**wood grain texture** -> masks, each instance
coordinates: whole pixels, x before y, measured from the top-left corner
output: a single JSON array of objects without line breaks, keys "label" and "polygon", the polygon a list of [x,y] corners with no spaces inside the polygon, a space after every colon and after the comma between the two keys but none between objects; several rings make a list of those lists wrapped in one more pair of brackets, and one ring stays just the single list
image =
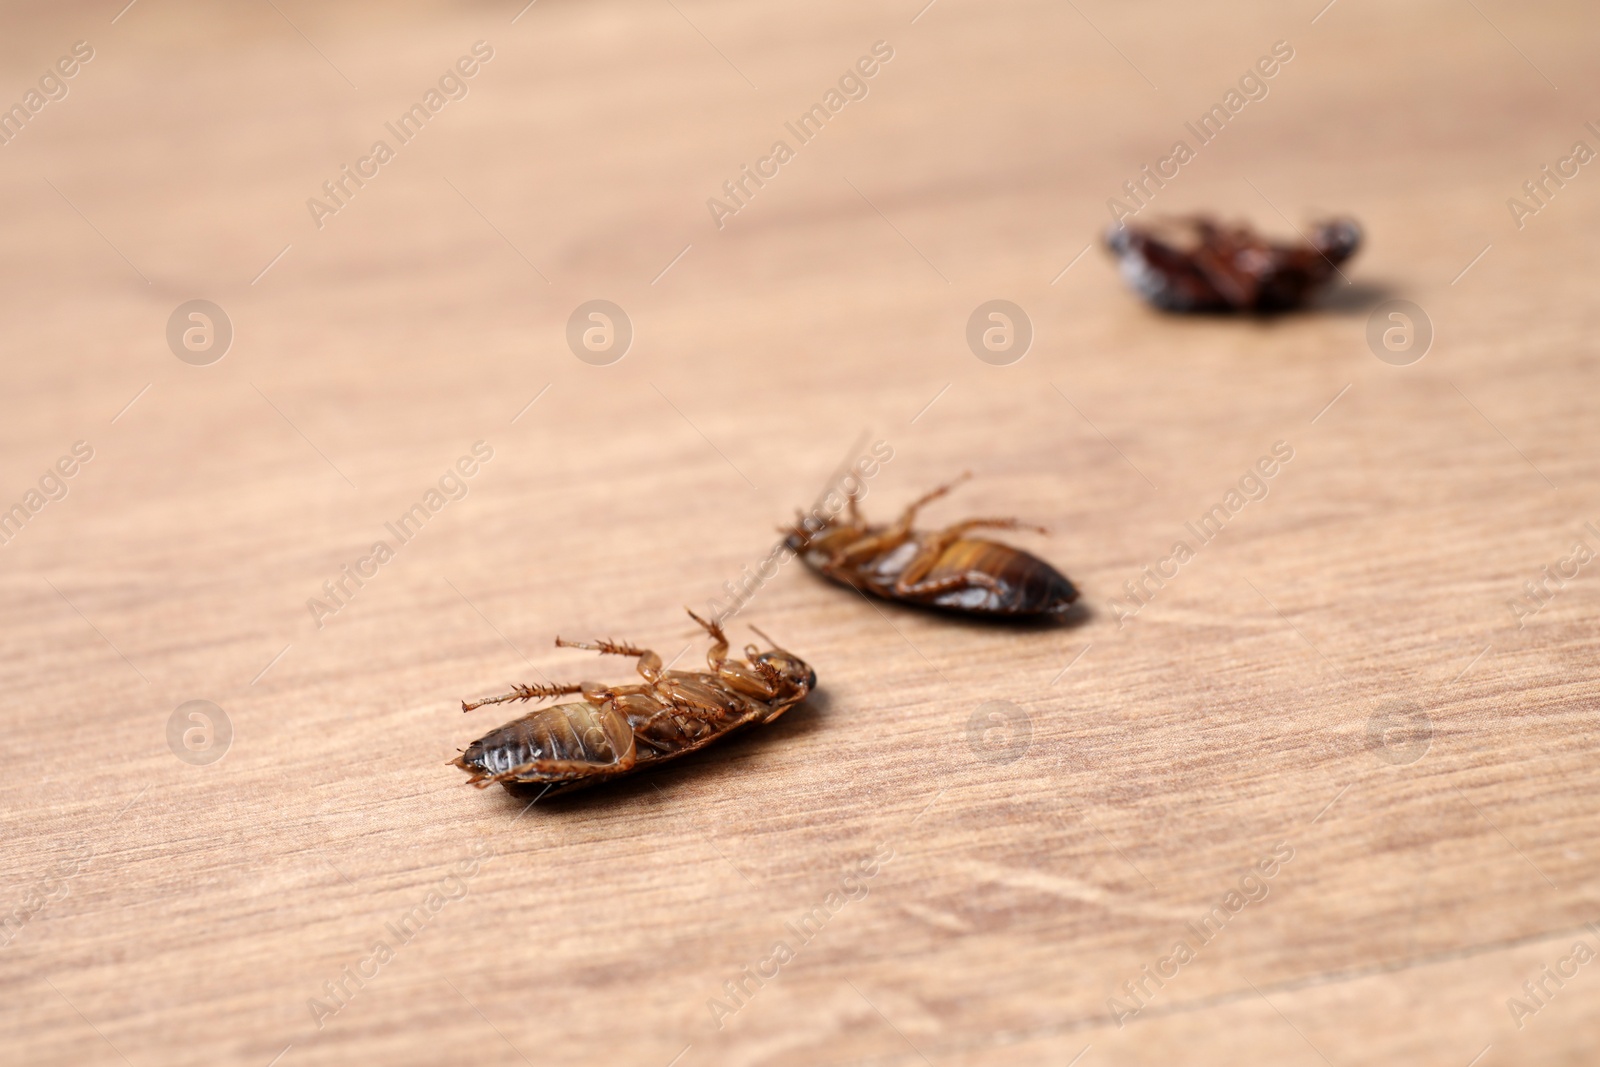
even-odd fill
[{"label": "wood grain texture", "polygon": [[[1586,964],[1518,1020],[1507,1006],[1600,920],[1596,729],[1599,581],[1590,563],[1520,621],[1507,604],[1600,535],[1595,284],[1600,178],[1586,165],[1517,228],[1506,199],[1596,134],[1595,11],[1580,4],[1053,4],[620,2],[205,6],[12,5],[0,38],[0,102],[18,100],[79,39],[96,54],[0,153],[7,220],[0,270],[0,509],[82,440],[94,456],[0,551],[5,730],[0,733],[0,1045],[8,1062],[93,1064],[622,1063],[650,1065],[1591,1064],[1600,1045],[1600,964]],[[513,681],[628,678],[629,664],[551,646],[554,636],[611,636],[698,659],[705,645],[684,615],[758,563],[864,430],[894,448],[864,502],[876,519],[967,467],[976,478],[927,520],[1013,514],[1055,532],[1006,535],[1074,579],[1092,613],[1075,627],[999,628],[873,603],[786,565],[742,612],[817,667],[821,694],[780,720],[650,776],[546,806],[469,788],[446,759],[498,721],[456,705]],[[1094,248],[1114,196],[1281,39],[1295,56],[1154,198],[1150,211],[1219,210],[1279,233],[1322,211],[1359,217],[1370,241],[1318,312],[1263,321],[1163,318],[1138,305]],[[319,229],[306,205],[480,39],[495,55]],[[881,40],[895,55],[719,229],[705,205]],[[482,440],[494,454],[335,614],[307,608]],[[1293,852],[1124,1026],[1107,1007],[1278,848]],[[174,359],[163,333],[176,305],[195,297],[220,303],[236,329],[227,357],[203,368]],[[1437,334],[1424,360],[1392,367],[1367,350],[1367,315],[1388,297],[1423,306]],[[996,297],[1025,307],[1036,337],[1020,363],[980,363],[963,338],[973,308]],[[626,308],[636,337],[614,366],[580,363],[564,341],[573,308],[600,297]],[[168,719],[191,699],[224,708],[234,736],[219,762],[193,766],[168,748]],[[1205,544],[1187,532],[1280,443],[1294,456]],[[1373,744],[1372,717],[1402,709],[1427,717],[1427,752]],[[794,955],[729,1016],[712,1003],[783,940]],[[1183,539],[1193,553],[1158,589],[1146,575]],[[1128,619],[1110,604],[1143,579],[1150,601]],[[1009,731],[976,714],[992,700],[1023,710]]]}]

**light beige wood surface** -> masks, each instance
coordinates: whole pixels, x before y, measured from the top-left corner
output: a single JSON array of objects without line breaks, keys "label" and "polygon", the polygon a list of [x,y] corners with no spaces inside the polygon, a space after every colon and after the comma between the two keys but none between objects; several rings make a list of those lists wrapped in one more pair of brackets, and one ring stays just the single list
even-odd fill
[{"label": "light beige wood surface", "polygon": [[[9,7],[0,34],[0,103],[16,100],[81,39],[95,55],[0,153],[6,219],[0,300],[0,507],[10,508],[79,440],[94,456],[0,551],[5,729],[0,732],[0,1059],[28,1064],[843,1064],[1588,1064],[1600,1044],[1600,963],[1588,963],[1516,1018],[1508,1004],[1600,921],[1595,563],[1521,624],[1508,604],[1583,541],[1600,551],[1595,290],[1600,173],[1585,165],[1518,229],[1506,202],[1600,121],[1593,9],[1577,3],[1114,4],[567,2],[338,6],[97,2]],[[928,519],[1015,513],[1054,532],[1015,535],[1082,585],[1089,617],[1067,628],[997,628],[873,604],[788,565],[742,613],[815,664],[822,692],[783,720],[649,777],[532,810],[500,791],[474,792],[445,760],[501,718],[456,707],[511,680],[629,677],[629,664],[551,647],[554,635],[630,638],[694,663],[705,648],[685,616],[758,560],[864,432],[894,449],[864,502],[879,517],[965,468],[976,478]],[[1369,242],[1320,311],[1257,322],[1159,317],[1133,300],[1094,242],[1112,196],[1282,39],[1295,57],[1155,198],[1149,212],[1215,209],[1282,233],[1323,211],[1362,219]],[[894,58],[719,231],[705,204],[880,41]],[[480,39],[494,57],[319,230],[306,205]],[[480,440],[494,457],[320,629],[307,606]],[[1125,625],[1109,605],[1281,440],[1294,458]],[[1122,1027],[1107,1006],[1276,849],[1293,857]],[[1390,297],[1420,304],[1437,334],[1424,360],[1393,367],[1367,349],[1367,314]],[[580,363],[563,338],[573,308],[600,297],[625,307],[637,336],[616,365]],[[980,363],[963,340],[969,314],[993,297],[1021,304],[1037,334],[1020,363]],[[192,297],[222,305],[236,334],[221,362],[191,367],[167,349],[167,317]],[[191,699],[222,707],[234,736],[220,761],[194,766],[168,748],[168,718]],[[1427,753],[1371,745],[1369,722],[1398,700],[1428,717]],[[719,1027],[714,1001],[782,939],[795,955]],[[1024,710],[1027,736],[968,732],[980,705],[1001,699]],[[820,905],[828,919],[804,945],[787,928]],[[1013,763],[982,758],[1011,739],[1027,745]]]}]

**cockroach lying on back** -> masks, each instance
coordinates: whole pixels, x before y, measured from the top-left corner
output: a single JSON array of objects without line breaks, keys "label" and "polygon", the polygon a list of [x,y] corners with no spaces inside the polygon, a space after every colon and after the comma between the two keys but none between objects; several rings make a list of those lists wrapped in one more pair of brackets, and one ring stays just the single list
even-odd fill
[{"label": "cockroach lying on back", "polygon": [[1315,225],[1305,243],[1270,242],[1245,225],[1223,225],[1205,216],[1164,219],[1144,226],[1125,222],[1107,229],[1104,243],[1118,259],[1123,279],[1150,303],[1163,310],[1178,312],[1272,312],[1300,307],[1338,272],[1339,265],[1353,257],[1361,242],[1361,228],[1349,219],[1335,219]]},{"label": "cockroach lying on back", "polygon": [[907,507],[892,526],[872,525],[863,521],[852,493],[845,518],[800,517],[794,526],[785,529],[787,547],[801,556],[808,566],[831,579],[887,599],[978,615],[1016,617],[1059,615],[1068,612],[1079,593],[1070,581],[1047,563],[1022,550],[988,540],[969,537],[967,532],[980,528],[1045,530],[1008,518],[973,518],[929,533],[911,529],[918,509],[943,496],[970,475],[964,473],[958,481],[935,489]]},{"label": "cockroach lying on back", "polygon": [[541,700],[581,692],[584,701],[540,708],[507,723],[473,742],[453,764],[470,773],[470,783],[482,789],[492,784],[549,783],[544,795],[552,796],[620,776],[693,752],[749,724],[771,722],[805,698],[817,684],[815,671],[794,655],[775,646],[764,652],[748,644],[744,660],[728,658],[729,641],[721,626],[688,612],[714,639],[707,656],[709,672],[666,671],[657,652],[614,641],[572,642],[556,638],[556,645],[636,658],[644,684],[610,686],[594,683],[514,686],[507,694],[462,704],[463,712],[489,704]]}]

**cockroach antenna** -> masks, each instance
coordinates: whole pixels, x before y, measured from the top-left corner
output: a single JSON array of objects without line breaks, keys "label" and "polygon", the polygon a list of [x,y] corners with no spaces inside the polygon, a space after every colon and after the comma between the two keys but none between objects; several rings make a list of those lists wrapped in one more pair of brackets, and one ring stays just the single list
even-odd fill
[{"label": "cockroach antenna", "polygon": [[841,479],[870,437],[871,432],[869,428],[864,428],[845,457],[830,475],[828,480],[817,497],[812,507],[812,513],[819,511],[827,497]]},{"label": "cockroach antenna", "polygon": [[759,636],[766,640],[773,650],[787,653],[787,651],[759,628],[752,624],[750,628]]},{"label": "cockroach antenna", "polygon": [[811,532],[806,529],[806,517],[800,508],[795,508],[795,520],[793,524],[777,527],[776,531],[782,534],[798,536],[804,541],[809,541]]}]

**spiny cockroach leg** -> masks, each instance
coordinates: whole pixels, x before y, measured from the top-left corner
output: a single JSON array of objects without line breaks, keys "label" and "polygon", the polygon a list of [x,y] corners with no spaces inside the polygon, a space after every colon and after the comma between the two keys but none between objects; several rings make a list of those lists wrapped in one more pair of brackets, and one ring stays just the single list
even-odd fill
[{"label": "spiny cockroach leg", "polygon": [[516,701],[541,700],[563,695],[579,693],[584,689],[581,683],[567,684],[531,685],[513,684],[511,691],[501,695],[472,702],[462,701],[463,713],[486,705]]},{"label": "spiny cockroach leg", "polygon": [[927,493],[906,507],[895,523],[874,533],[866,533],[867,528],[858,521],[858,516],[852,519],[852,528],[861,529],[866,534],[852,543],[837,548],[823,566],[826,573],[836,573],[854,561],[880,557],[897,548],[910,538],[914,519],[920,508],[946,495],[954,488],[971,477],[970,472],[964,472],[959,477]]},{"label": "spiny cockroach leg", "polygon": [[568,641],[558,636],[555,642],[558,647],[579,648],[605,654],[637,657],[637,667],[639,674],[651,683],[658,681],[661,675],[662,662],[658,654],[651,650],[639,648],[630,643],[607,640],[597,640],[593,642]]},{"label": "spiny cockroach leg", "polygon": [[683,726],[680,717],[708,723],[714,723],[726,717],[728,711],[679,695],[674,696],[674,703],[651,715],[639,729],[646,729],[657,720],[665,717],[673,719],[682,730]]},{"label": "spiny cockroach leg", "polygon": [[555,640],[556,646],[582,649],[604,654],[636,657],[647,654],[649,650],[639,648],[627,642],[618,642],[607,639],[588,642],[568,640],[557,636]]},{"label": "spiny cockroach leg", "polygon": [[[951,525],[923,538],[919,550],[902,572],[895,585],[896,592],[901,595],[931,594],[941,590],[931,586],[923,587],[922,579],[930,572],[947,549],[965,536],[969,530],[983,528],[1008,529],[1025,529],[1047,535],[1049,531],[1045,527],[1027,523],[1015,518],[976,518]],[[946,585],[940,588],[961,588],[958,583]],[[988,587],[994,589],[992,582]]]},{"label": "spiny cockroach leg", "polygon": [[691,618],[698,624],[713,638],[713,644],[707,654],[708,663],[714,671],[719,670],[726,659],[729,643],[726,633],[719,621],[708,621],[702,618],[691,609],[685,608]]},{"label": "spiny cockroach leg", "polygon": [[971,588],[982,588],[997,594],[1002,591],[1002,585],[992,576],[980,572],[966,575],[956,575],[935,579],[912,581],[898,580],[894,588],[897,594],[910,597],[921,596],[932,596],[945,592]]},{"label": "spiny cockroach leg", "polygon": [[767,661],[756,660],[752,657],[747,657],[755,671],[765,684],[766,695],[776,694],[781,678],[781,673]]},{"label": "spiny cockroach leg", "polygon": [[1019,530],[1026,530],[1046,535],[1050,532],[1048,528],[1040,524],[1030,523],[1011,517],[988,517],[966,520],[944,528],[936,533],[936,537],[955,540],[971,529],[984,528]]},{"label": "spiny cockroach leg", "polygon": [[709,621],[701,617],[690,608],[685,607],[687,614],[715,640],[726,644],[727,637],[719,621]]},{"label": "spiny cockroach leg", "polygon": [[964,471],[956,478],[930,491],[906,507],[897,522],[896,527],[909,533],[919,509],[948,494],[954,489],[971,478],[971,471]]}]

